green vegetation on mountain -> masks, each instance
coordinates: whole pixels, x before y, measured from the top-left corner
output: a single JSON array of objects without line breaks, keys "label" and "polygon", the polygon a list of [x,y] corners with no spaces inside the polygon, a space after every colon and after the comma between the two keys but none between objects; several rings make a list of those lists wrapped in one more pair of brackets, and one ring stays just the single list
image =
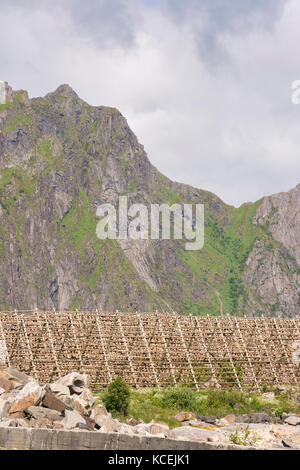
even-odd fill
[{"label": "green vegetation on mountain", "polygon": [[[262,315],[294,316],[300,309],[300,256],[299,225],[296,205],[300,203],[300,186],[288,193],[265,198],[253,204],[248,203],[236,208],[226,205],[216,196],[208,192],[170,181],[151,165],[143,148],[128,126],[124,117],[114,108],[90,106],[79,98],[69,86],[63,85],[43,98],[29,99],[25,91],[12,92],[10,100],[0,108],[0,309],[54,308],[58,309],[77,308],[130,311],[174,310],[183,314],[204,315]],[[196,251],[185,251],[184,240],[140,241],[99,240],[96,235],[96,207],[102,203],[110,203],[116,206],[120,195],[127,195],[129,203],[163,204],[203,203],[205,207],[205,241],[203,249]]]}]

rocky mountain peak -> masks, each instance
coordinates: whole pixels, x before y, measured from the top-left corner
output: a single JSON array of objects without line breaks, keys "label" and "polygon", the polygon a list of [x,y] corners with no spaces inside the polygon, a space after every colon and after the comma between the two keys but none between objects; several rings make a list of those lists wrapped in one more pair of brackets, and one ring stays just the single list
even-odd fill
[{"label": "rocky mountain peak", "polygon": [[[97,308],[104,311],[132,311],[175,310],[181,313],[217,315],[221,312],[242,315],[264,315],[292,316],[300,313],[300,219],[300,185],[290,192],[265,198],[253,204],[248,202],[237,209],[225,204],[214,194],[171,181],[152,166],[142,146],[119,111],[113,108],[87,105],[71,87],[65,84],[43,97],[29,100],[26,91],[14,91],[7,85],[9,103],[0,106],[0,310],[39,308],[44,309]],[[130,203],[159,204],[203,203],[205,207],[205,242],[203,250],[186,252],[182,240],[127,240],[123,243],[117,240],[99,240],[96,235],[96,206],[102,203],[117,204],[120,195],[126,195]]]},{"label": "rocky mountain peak", "polygon": [[54,91],[48,94],[47,94],[45,98],[55,98],[59,99],[62,103],[63,99],[70,100],[74,100],[78,101],[79,100],[81,101],[79,97],[75,91],[74,91],[70,85],[66,84],[62,84]]}]

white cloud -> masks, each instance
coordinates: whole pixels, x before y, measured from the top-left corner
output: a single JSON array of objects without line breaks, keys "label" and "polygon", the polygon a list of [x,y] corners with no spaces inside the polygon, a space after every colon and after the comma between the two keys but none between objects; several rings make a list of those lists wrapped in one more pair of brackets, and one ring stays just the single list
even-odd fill
[{"label": "white cloud", "polygon": [[[42,95],[54,89],[61,83],[69,83],[88,103],[117,106],[126,117],[139,139],[144,145],[153,164],[171,178],[215,192],[228,203],[240,204],[245,201],[257,199],[267,194],[289,189],[299,183],[300,160],[298,156],[300,145],[300,107],[291,103],[291,82],[300,78],[299,63],[297,59],[297,46],[300,42],[299,20],[300,6],[298,0],[288,0],[282,14],[269,29],[263,28],[259,22],[244,30],[221,29],[214,32],[214,48],[220,45],[222,52],[221,61],[212,63],[199,52],[199,37],[195,37],[195,28],[205,29],[206,18],[198,13],[193,21],[189,15],[179,23],[153,6],[150,10],[132,0],[127,8],[126,24],[122,26],[120,15],[105,28],[106,34],[116,35],[116,41],[105,41],[101,47],[101,35],[94,40],[96,21],[88,34],[88,18],[85,19],[85,28],[79,27],[71,10],[57,5],[50,9],[33,8],[28,12],[21,7],[3,7],[0,35],[2,47],[0,51],[1,79],[9,81],[15,88],[27,88],[31,96]],[[118,24],[122,32],[119,37],[113,24]]]}]

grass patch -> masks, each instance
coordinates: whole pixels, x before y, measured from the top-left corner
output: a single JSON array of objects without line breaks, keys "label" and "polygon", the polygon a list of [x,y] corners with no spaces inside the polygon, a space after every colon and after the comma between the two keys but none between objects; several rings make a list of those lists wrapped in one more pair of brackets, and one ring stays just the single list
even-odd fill
[{"label": "grass patch", "polygon": [[0,186],[0,203],[4,210],[9,214],[15,203],[23,194],[27,196],[31,196],[33,194],[37,178],[37,176],[28,174],[24,170],[17,168],[7,168],[1,171]]},{"label": "grass patch", "polygon": [[[266,412],[273,416],[279,416],[283,412],[300,412],[300,405],[295,402],[290,398],[277,394],[276,400],[271,402],[264,400],[262,396],[258,394],[250,392],[242,392],[235,390],[208,390],[198,391],[181,386],[176,386],[163,389],[151,388],[147,388],[136,390],[131,388],[130,393],[127,418],[141,419],[147,423],[152,420],[165,423],[171,428],[181,425],[178,421],[174,419],[174,416],[181,411],[191,412],[194,416],[215,416],[219,418],[228,414],[247,414],[253,412]],[[100,392],[95,392],[97,399],[97,403],[102,403],[105,396],[105,390]],[[119,413],[113,412],[113,416],[123,419]]]}]

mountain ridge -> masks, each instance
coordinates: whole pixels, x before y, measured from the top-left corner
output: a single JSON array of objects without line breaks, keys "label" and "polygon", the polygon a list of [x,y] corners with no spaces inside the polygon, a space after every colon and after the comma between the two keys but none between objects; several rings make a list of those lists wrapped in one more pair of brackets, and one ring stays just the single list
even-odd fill
[{"label": "mountain ridge", "polygon": [[[91,106],[79,98],[69,85],[64,84],[42,98],[29,98],[26,91],[13,91],[7,86],[7,103],[0,106],[0,309],[58,308],[97,308],[107,311],[119,310],[130,311],[176,310],[182,313],[219,315],[222,305],[223,313],[252,316],[259,315],[293,316],[300,313],[300,223],[298,209],[300,205],[300,185],[287,192],[265,197],[253,203],[245,203],[238,208],[226,204],[213,193],[169,180],[152,165],[146,153],[120,112],[113,107]],[[96,208],[101,202],[116,204],[120,195],[127,195],[129,201],[143,203],[203,203],[205,207],[205,246],[198,252],[186,252],[180,240],[141,240],[137,241],[99,240],[96,236]]]}]

